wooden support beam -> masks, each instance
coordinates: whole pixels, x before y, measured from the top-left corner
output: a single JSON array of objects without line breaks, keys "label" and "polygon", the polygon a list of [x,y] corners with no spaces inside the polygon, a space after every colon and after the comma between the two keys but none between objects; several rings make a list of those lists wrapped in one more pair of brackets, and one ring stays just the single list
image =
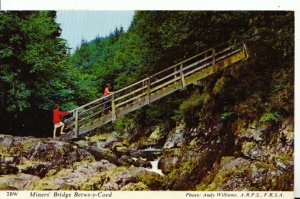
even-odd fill
[{"label": "wooden support beam", "polygon": [[147,104],[151,103],[150,102],[150,89],[151,91],[150,87],[151,83],[150,84],[150,79],[149,77],[146,81],[147,89],[146,94],[147,92]]},{"label": "wooden support beam", "polygon": [[73,112],[75,120],[74,136],[76,139],[78,137],[79,133],[78,118],[79,114],[78,116],[78,109],[77,109]]},{"label": "wooden support beam", "polygon": [[216,49],[212,49],[212,65],[216,64],[215,63],[215,53],[216,55],[215,50]]},{"label": "wooden support beam", "polygon": [[182,85],[182,89],[185,89],[186,86],[185,79],[183,71],[183,66],[181,63],[180,68],[180,73]]},{"label": "wooden support beam", "polygon": [[112,114],[112,122],[115,122],[116,118],[116,108],[115,101],[114,92],[111,96],[111,100]]}]

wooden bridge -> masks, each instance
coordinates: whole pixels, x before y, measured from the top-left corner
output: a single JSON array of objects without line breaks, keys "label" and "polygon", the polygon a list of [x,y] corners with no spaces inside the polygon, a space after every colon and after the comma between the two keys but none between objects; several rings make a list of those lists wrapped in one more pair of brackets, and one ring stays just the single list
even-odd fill
[{"label": "wooden bridge", "polygon": [[67,115],[65,121],[67,129],[72,130],[74,138],[87,133],[112,121],[113,122],[119,117],[136,110],[178,90],[183,88],[223,69],[237,62],[242,61],[248,58],[248,52],[245,44],[241,43],[230,45],[227,43],[210,49],[187,59],[146,78],[139,81],[114,92],[109,97],[109,99],[102,97],[73,110]]}]

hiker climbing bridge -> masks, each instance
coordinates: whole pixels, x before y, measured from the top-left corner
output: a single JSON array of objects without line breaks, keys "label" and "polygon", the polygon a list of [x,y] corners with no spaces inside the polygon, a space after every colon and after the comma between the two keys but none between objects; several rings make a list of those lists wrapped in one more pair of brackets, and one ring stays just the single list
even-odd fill
[{"label": "hiker climbing bridge", "polygon": [[75,109],[69,112],[65,121],[67,129],[72,130],[74,138],[87,133],[110,122],[114,122],[119,117],[136,110],[174,92],[200,80],[225,68],[237,62],[247,59],[248,55],[247,49],[245,43],[232,44],[226,43],[200,53],[174,65],[164,69],[157,73],[116,91],[110,94],[109,100],[105,100],[105,97],[102,97]]}]

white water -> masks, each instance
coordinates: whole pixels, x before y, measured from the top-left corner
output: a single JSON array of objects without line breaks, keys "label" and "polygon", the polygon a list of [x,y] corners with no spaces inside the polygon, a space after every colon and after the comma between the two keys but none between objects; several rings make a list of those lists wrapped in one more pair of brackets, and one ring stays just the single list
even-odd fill
[{"label": "white water", "polygon": [[150,162],[152,166],[152,168],[146,168],[146,170],[150,171],[155,172],[163,176],[164,175],[160,169],[158,169],[158,163],[160,159],[160,156],[159,158],[153,161],[150,161]]},{"label": "white water", "polygon": [[[158,163],[160,159],[160,156],[159,158],[153,161],[148,161],[151,163],[152,167],[153,168],[144,168],[148,171],[154,172],[158,173],[158,174],[163,176],[164,175],[160,169],[158,169]],[[136,161],[138,158],[134,157],[131,158]],[[142,160],[146,160],[147,159],[141,158]]]}]

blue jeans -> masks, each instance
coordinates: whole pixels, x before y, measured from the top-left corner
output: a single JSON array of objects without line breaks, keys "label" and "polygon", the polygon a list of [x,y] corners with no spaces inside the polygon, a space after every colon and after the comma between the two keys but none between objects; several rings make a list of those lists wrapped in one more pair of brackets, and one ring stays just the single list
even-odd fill
[{"label": "blue jeans", "polygon": [[110,97],[108,96],[104,98],[104,101],[102,114],[106,114],[108,111],[109,110],[105,110],[108,106],[109,108],[109,103]]}]

